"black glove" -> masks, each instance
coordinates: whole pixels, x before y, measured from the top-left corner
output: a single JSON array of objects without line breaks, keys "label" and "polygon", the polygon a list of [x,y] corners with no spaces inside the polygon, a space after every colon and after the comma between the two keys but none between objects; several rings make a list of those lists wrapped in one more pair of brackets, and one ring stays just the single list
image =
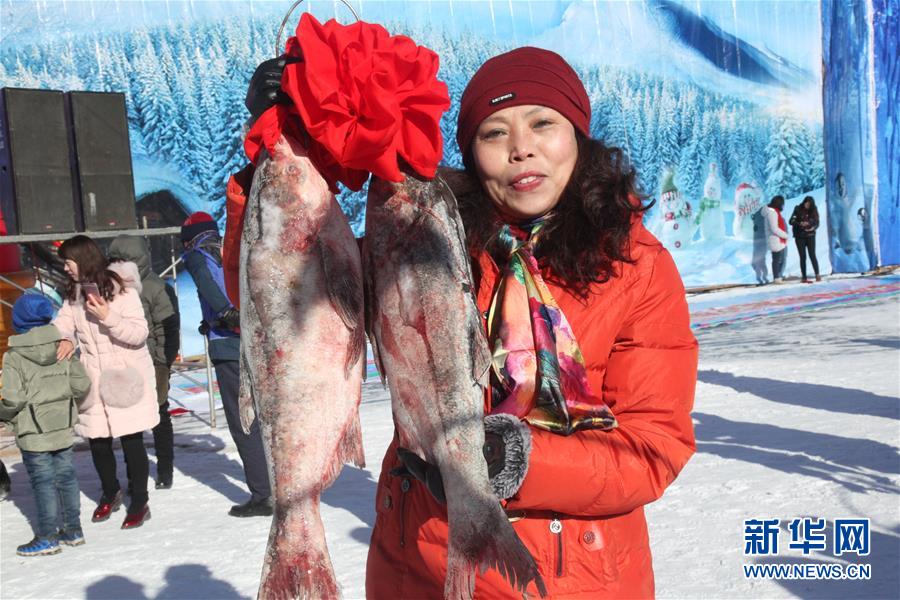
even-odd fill
[{"label": "black glove", "polygon": [[[498,414],[485,417],[485,442],[482,451],[488,466],[488,473],[493,491],[498,498],[505,499],[514,495],[521,486],[526,476],[531,448],[531,435],[528,426],[512,415]],[[441,503],[446,503],[446,497],[439,467],[429,463],[411,451],[401,447],[396,450],[403,465],[391,471],[392,476],[412,476],[425,484],[430,493]]]},{"label": "black glove", "polygon": [[391,474],[395,476],[413,476],[425,485],[434,498],[440,503],[445,504],[446,500],[442,478],[438,467],[429,463],[414,453],[405,448],[398,447],[397,452],[398,456],[404,465],[392,470]]},{"label": "black glove", "polygon": [[254,121],[269,108],[277,104],[291,103],[290,97],[281,89],[282,74],[286,65],[301,62],[302,58],[284,55],[267,60],[259,64],[251,78],[245,99],[245,105],[251,115],[251,119]]},{"label": "black glove", "polygon": [[240,315],[237,309],[233,307],[229,307],[221,314],[217,320],[216,327],[231,330],[236,330],[240,328]]},{"label": "black glove", "polygon": [[209,323],[204,320],[203,320],[199,326],[198,329],[199,333],[204,336],[207,336],[210,330],[210,326]]}]

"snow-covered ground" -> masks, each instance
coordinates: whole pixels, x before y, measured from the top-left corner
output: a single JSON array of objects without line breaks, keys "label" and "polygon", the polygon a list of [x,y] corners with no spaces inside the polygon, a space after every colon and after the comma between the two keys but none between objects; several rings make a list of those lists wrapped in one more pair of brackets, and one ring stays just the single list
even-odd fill
[{"label": "snow-covered ground", "polygon": [[[647,508],[655,564],[657,595],[662,598],[900,598],[900,457],[899,399],[900,395],[900,296],[895,295],[774,316],[700,330],[700,369],[694,413],[698,452],[663,498]],[[26,473],[9,438],[3,438],[0,452],[11,471],[14,491],[0,506],[0,598],[255,598],[269,525],[268,519],[236,519],[226,515],[229,506],[247,499],[238,457],[219,410],[217,429],[210,429],[205,397],[186,395],[181,403],[196,411],[176,418],[176,472],[173,490],[151,492],[152,519],[139,530],[120,531],[121,511],[105,524],[88,522],[100,489],[88,452],[82,447],[74,456],[82,488],[82,506],[87,544],[50,557],[26,558],[16,556],[14,547],[32,538],[27,518],[35,513]],[[375,477],[393,430],[388,397],[376,381],[365,383],[361,412],[368,469],[345,468],[335,485],[323,496],[323,513],[331,555],[346,598],[363,598],[366,550],[374,519]],[[828,536],[828,551],[804,557],[799,550],[788,550],[788,521],[804,516],[834,518],[871,518],[871,554],[865,557],[831,555],[832,539]],[[744,579],[741,565],[757,563],[870,563],[873,577],[868,581],[781,581]],[[744,557],[744,518],[781,518],[780,557]],[[757,288],[691,297],[692,309],[764,301],[773,288]],[[826,292],[836,281],[812,286],[782,285],[780,295]]]}]

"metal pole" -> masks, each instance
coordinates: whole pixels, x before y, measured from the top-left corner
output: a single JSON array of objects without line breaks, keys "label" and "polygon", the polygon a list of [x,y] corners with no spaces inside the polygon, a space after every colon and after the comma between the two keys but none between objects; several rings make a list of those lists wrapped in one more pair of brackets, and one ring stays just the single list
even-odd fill
[{"label": "metal pole", "polygon": [[[176,300],[180,303],[177,279],[177,263],[181,260],[180,258],[176,259],[175,255],[174,238],[170,236],[170,257],[172,262],[169,268],[164,271],[162,277],[171,269],[173,282],[173,288],[176,296]],[[179,353],[183,359],[185,355],[184,350],[182,330],[182,323],[180,323],[179,330]],[[179,307],[179,315],[180,313],[180,305]]]},{"label": "metal pole", "polygon": [[[102,238],[112,238],[122,234],[137,236],[180,235],[180,227],[169,227],[167,228],[133,229],[98,231],[93,231],[89,232],[91,238],[97,239]],[[0,236],[0,245],[7,244],[21,244],[46,241],[60,241],[68,239],[77,235],[83,235],[82,233],[76,232],[57,232],[53,233]]]},{"label": "metal pole", "polygon": [[28,290],[14,281],[8,278],[3,275],[0,275],[0,281],[1,281],[23,292],[23,293]]},{"label": "metal pole", "polygon": [[208,346],[208,340],[206,336],[203,336],[204,344],[204,350],[206,362],[207,384],[209,398],[210,414],[210,420],[211,426],[214,430],[216,426],[215,401],[213,388],[212,369]]}]

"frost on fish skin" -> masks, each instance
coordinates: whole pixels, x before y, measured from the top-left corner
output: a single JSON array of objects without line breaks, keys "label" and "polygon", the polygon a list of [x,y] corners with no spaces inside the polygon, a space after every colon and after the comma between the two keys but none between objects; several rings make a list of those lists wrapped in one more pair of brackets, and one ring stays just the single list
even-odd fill
[{"label": "frost on fish skin", "polygon": [[402,183],[390,183],[373,177],[369,187],[363,260],[367,268],[368,327],[372,344],[390,389],[395,423],[403,446],[420,451],[425,459],[439,466],[447,495],[449,538],[445,598],[472,598],[477,567],[496,568],[514,588],[522,591],[533,580],[541,593],[545,589],[535,562],[513,530],[490,487],[486,465],[481,450],[484,442],[483,417],[483,387],[490,360],[487,341],[475,301],[464,236],[454,196],[439,177],[428,182],[408,176]]},{"label": "frost on fish skin", "polygon": [[320,493],[335,481],[345,461],[364,465],[358,410],[364,360],[361,266],[359,251],[345,216],[319,173],[314,168],[301,144],[284,136],[277,142],[273,158],[263,155],[248,198],[241,245],[240,283],[241,287],[242,368],[260,426],[271,476],[274,514],[259,591],[260,598],[336,598],[340,595],[329,557],[319,511]]}]

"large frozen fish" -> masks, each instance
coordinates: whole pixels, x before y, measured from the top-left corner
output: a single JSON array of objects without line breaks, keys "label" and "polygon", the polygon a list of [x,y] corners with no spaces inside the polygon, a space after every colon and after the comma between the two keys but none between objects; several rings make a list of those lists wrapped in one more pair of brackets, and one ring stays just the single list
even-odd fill
[{"label": "large frozen fish", "polygon": [[252,422],[254,406],[259,419],[273,483],[274,513],[259,590],[259,598],[336,598],[339,592],[327,549],[319,508],[320,493],[334,481],[346,461],[363,467],[364,460],[358,412],[364,355],[363,296],[359,250],[346,219],[328,186],[309,160],[305,148],[293,138],[281,136],[271,157],[263,155],[255,174],[246,209],[240,254],[242,422],[246,428]]},{"label": "large frozen fish", "polygon": [[496,567],[522,593],[533,579],[543,595],[544,586],[532,556],[516,535],[492,490],[484,457],[483,391],[490,362],[489,348],[475,302],[463,229],[454,196],[441,177],[426,182],[408,174],[403,182],[395,184],[373,177],[369,187],[363,256],[366,285],[367,325],[380,371],[385,376],[391,392],[393,413],[401,444],[440,468],[446,494],[449,528],[448,561],[444,598],[472,598],[476,568]]}]

